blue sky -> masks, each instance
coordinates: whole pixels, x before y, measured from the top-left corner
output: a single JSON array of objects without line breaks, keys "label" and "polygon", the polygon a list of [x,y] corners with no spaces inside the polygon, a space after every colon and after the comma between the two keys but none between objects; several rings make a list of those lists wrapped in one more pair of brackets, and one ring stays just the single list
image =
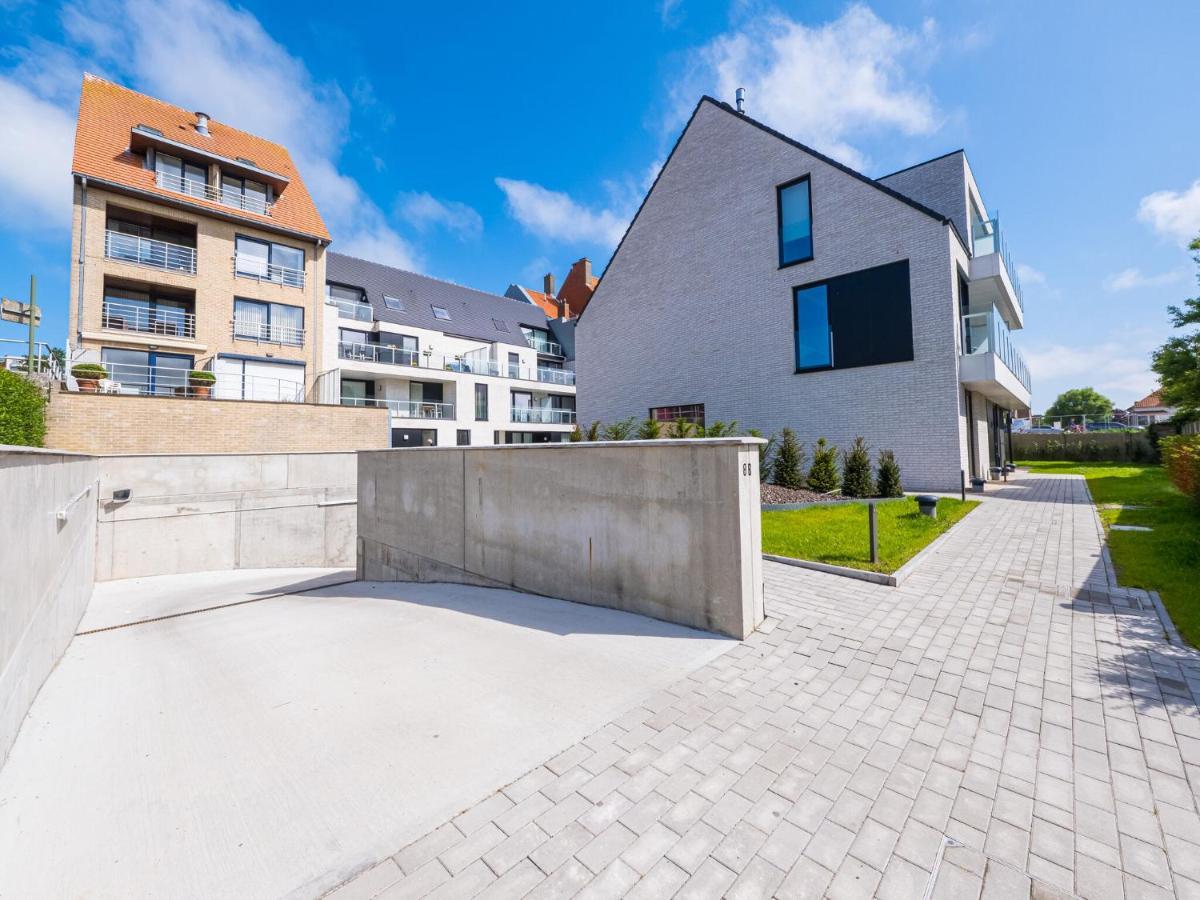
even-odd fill
[{"label": "blue sky", "polygon": [[[45,335],[60,345],[65,337],[69,265],[70,149],[81,74],[85,69],[287,144],[330,225],[336,248],[499,293],[513,280],[536,286],[547,269],[562,279],[571,261],[588,254],[600,271],[700,93],[731,99],[733,86],[747,86],[749,113],[875,176],[960,147],[965,147],[986,201],[1001,217],[1024,282],[1028,327],[1016,337],[1035,373],[1035,409],[1068,387],[1092,384],[1125,406],[1154,387],[1147,357],[1170,331],[1164,307],[1196,290],[1185,238],[1200,231],[1200,122],[1194,114],[1194,36],[1200,32],[1200,5],[1183,2],[1144,4],[1134,16],[1125,3],[761,3],[753,2],[529,3],[378,4],[201,0],[80,0],[63,4],[0,0],[0,122],[0,294],[25,298],[30,272],[38,273]],[[18,328],[0,323],[0,338],[21,338]]]}]

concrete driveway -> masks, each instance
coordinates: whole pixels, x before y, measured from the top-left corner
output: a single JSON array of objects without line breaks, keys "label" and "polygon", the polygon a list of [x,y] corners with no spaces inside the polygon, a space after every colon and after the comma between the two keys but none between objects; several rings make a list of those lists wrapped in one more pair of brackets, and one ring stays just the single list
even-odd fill
[{"label": "concrete driveway", "polygon": [[[302,570],[166,577],[103,585],[68,652],[43,688],[0,777],[0,897],[313,897],[469,807],[656,692],[737,645],[732,641],[624,613],[510,592],[449,585],[345,584],[280,595],[311,583]],[[339,572],[311,570],[315,578],[337,579]]]}]

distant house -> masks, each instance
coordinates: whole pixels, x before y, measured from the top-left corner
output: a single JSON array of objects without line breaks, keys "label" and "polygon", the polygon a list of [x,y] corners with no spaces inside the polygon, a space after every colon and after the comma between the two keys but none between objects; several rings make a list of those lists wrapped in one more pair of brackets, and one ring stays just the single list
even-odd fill
[{"label": "distant house", "polygon": [[543,289],[539,291],[513,283],[508,286],[504,296],[539,306],[549,318],[570,319],[580,314],[586,307],[600,279],[593,275],[590,260],[585,257],[573,263],[560,289],[556,294],[554,274],[548,272],[543,278]]},{"label": "distant house", "polygon": [[1170,420],[1176,414],[1176,408],[1164,405],[1159,393],[1156,391],[1135,402],[1127,411],[1127,420],[1131,425],[1146,426]]}]

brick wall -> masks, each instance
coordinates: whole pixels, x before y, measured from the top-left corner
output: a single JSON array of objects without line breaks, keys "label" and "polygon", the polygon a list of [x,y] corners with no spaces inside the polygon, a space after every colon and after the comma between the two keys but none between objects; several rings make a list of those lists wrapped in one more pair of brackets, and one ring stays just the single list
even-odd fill
[{"label": "brick wall", "polygon": [[388,411],[383,408],[361,408],[326,405],[227,400],[209,400],[59,392],[53,393],[47,408],[45,446],[57,449],[102,454],[195,452],[218,453],[341,451],[387,448],[389,444]]}]

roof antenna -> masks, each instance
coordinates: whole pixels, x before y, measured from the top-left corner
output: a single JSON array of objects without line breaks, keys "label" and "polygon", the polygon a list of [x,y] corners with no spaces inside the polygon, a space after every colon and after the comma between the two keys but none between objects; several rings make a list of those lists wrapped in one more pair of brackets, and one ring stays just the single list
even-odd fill
[{"label": "roof antenna", "polygon": [[740,115],[745,113],[744,105],[745,103],[745,88],[737,88],[735,94],[736,110]]}]

